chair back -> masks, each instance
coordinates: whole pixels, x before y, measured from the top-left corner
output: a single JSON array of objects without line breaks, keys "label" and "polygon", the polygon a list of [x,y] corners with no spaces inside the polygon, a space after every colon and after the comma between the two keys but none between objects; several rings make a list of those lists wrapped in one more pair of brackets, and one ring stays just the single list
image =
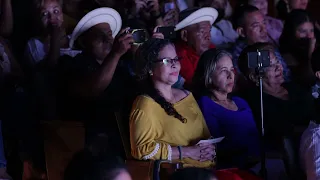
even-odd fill
[{"label": "chair back", "polygon": [[128,122],[129,117],[124,114],[123,114],[120,112],[115,112],[115,116],[117,124],[120,134],[126,157],[126,159],[134,159],[131,154],[130,133],[129,128],[129,120]]},{"label": "chair back", "polygon": [[65,169],[75,153],[83,149],[85,141],[85,131],[83,123],[79,122],[71,122],[54,121],[50,122],[46,122],[42,123],[42,127],[44,136],[44,146],[47,175],[48,180],[63,180],[64,172]]},{"label": "chair back", "polygon": [[286,168],[287,173],[290,179],[295,180],[301,179],[305,179],[305,175],[302,170],[300,166],[300,164],[298,152],[299,147],[295,141],[292,138],[286,137],[284,138],[283,139],[284,157],[284,161]]}]

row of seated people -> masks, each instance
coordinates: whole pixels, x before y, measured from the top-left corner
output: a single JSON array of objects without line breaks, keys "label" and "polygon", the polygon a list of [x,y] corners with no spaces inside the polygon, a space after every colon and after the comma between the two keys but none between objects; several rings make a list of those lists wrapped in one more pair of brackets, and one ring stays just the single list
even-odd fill
[{"label": "row of seated people", "polygon": [[[138,67],[138,75],[141,82],[142,92],[136,99],[133,105],[130,116],[130,132],[132,155],[139,159],[160,159],[175,160],[180,159],[184,164],[202,167],[213,166],[212,161],[216,151],[218,159],[221,155],[217,168],[228,168],[233,167],[248,168],[248,164],[259,162],[261,153],[259,132],[260,118],[260,103],[258,81],[258,76],[255,72],[255,68],[248,68],[247,52],[267,50],[270,54],[270,67],[264,68],[263,89],[265,120],[266,152],[283,152],[283,137],[293,138],[298,137],[294,142],[299,143],[302,132],[296,131],[297,127],[306,127],[311,119],[315,117],[312,95],[291,83],[284,84],[281,65],[274,54],[274,50],[271,45],[264,43],[255,44],[246,48],[239,60],[239,66],[243,73],[250,82],[251,87],[244,92],[238,92],[241,97],[231,95],[235,82],[235,72],[230,53],[222,50],[212,49],[205,51],[200,58],[194,78],[194,85],[193,94],[185,90],[171,88],[178,79],[178,73],[180,69],[180,63],[174,48],[170,41],[158,39],[151,39],[140,46],[137,52],[138,60],[142,62]],[[213,149],[210,144],[206,145],[196,145],[199,140],[208,139],[212,135],[216,137],[227,137]],[[284,168],[284,164],[271,160],[266,164],[272,167]],[[284,178],[282,173],[275,175],[273,171],[269,175],[275,179]],[[252,170],[260,170],[252,166]]]},{"label": "row of seated people", "polygon": [[[153,49],[147,49],[146,53],[154,53],[149,57],[145,58],[137,57],[131,62],[138,46],[132,45],[133,41],[132,35],[125,33],[127,29],[120,31],[121,24],[121,17],[117,12],[109,8],[93,10],[83,18],[75,29],[68,44],[70,48],[77,46],[80,51],[71,50],[65,53],[75,57],[63,56],[57,62],[61,52],[47,51],[50,53],[40,57],[39,62],[45,56],[49,57],[35,68],[35,77],[37,85],[35,89],[39,97],[52,98],[53,91],[58,87],[59,95],[57,101],[62,115],[70,114],[77,119],[86,119],[94,131],[109,132],[114,131],[111,122],[106,122],[108,111],[112,112],[125,104],[126,99],[133,99],[127,95],[136,96],[137,83],[132,80],[132,75],[139,76],[140,81],[147,78],[149,82],[141,84],[142,94],[146,94],[151,97],[166,110],[168,115],[175,117],[172,121],[179,119],[183,122],[188,122],[202,117],[200,116],[188,121],[188,116],[174,109],[172,105],[181,100],[193,100],[192,96],[187,90],[182,93],[177,89],[178,97],[173,96],[175,89],[169,95],[167,91],[161,92],[161,87],[156,87],[156,91],[149,86],[154,84],[149,76],[154,77],[161,81],[162,76],[156,77],[157,72],[161,74],[161,68],[155,73],[149,66],[151,62],[144,68],[139,69],[145,73],[140,77],[141,72],[132,71],[133,66],[145,66],[139,62],[142,58],[152,62],[152,55],[158,57],[163,45]],[[271,116],[266,127],[271,127],[271,133],[276,132],[276,137],[289,134],[293,131],[292,124],[301,124],[306,125],[313,115],[308,102],[308,94],[304,95],[297,88],[288,86],[284,88],[281,77],[284,76],[286,81],[290,81],[290,69],[285,65],[289,64],[281,56],[278,50],[264,46],[260,47],[275,52],[270,55],[274,61],[271,68],[276,69],[265,78],[265,92],[270,100],[271,108],[266,114]],[[217,17],[217,11],[212,8],[188,9],[180,13],[179,22],[176,27],[180,39],[174,46],[181,61],[181,75],[186,81],[186,87],[193,91],[193,85],[192,80],[197,68],[200,57],[208,48],[212,48],[210,37],[211,26]],[[224,71],[228,76],[224,86],[226,93],[220,97],[220,86],[217,97],[213,97],[200,89],[199,93],[194,91],[202,111],[195,114],[203,114],[206,120],[211,122],[204,123],[202,128],[209,127],[205,135],[191,138],[197,140],[210,137],[209,132],[216,137],[223,136],[226,132],[220,132],[224,126],[237,128],[237,131],[230,130],[230,132],[238,132],[237,126],[224,125],[210,120],[210,115],[206,115],[206,108],[224,108],[237,112],[242,106],[247,110],[251,111],[247,104],[241,99],[224,99],[226,94],[231,93],[235,77],[230,72]],[[250,6],[244,6],[235,14],[239,19],[236,27],[242,38],[248,43],[236,49],[240,53],[246,46],[260,42],[268,42],[264,20],[264,16],[257,8]],[[257,89],[251,88],[252,92],[246,91],[238,94],[249,103],[254,115],[247,113],[248,128],[253,128],[252,119],[259,123],[259,97],[252,97],[253,93],[258,94]],[[313,25],[303,10],[291,11],[293,19],[297,16],[305,15],[303,21],[293,24],[293,28],[288,28],[292,32],[302,32],[291,36],[288,39],[297,39],[307,37],[311,34],[312,27],[306,30],[304,28],[305,23]],[[253,70],[248,69],[237,59],[238,55],[234,55],[231,62],[236,68],[238,73],[242,72],[246,79],[256,83],[257,79],[254,75]],[[175,80],[175,76],[180,80],[179,71],[169,72],[168,78],[172,78],[168,83],[181,88],[182,83],[170,82]],[[160,63],[175,65],[176,59],[172,56],[158,59]],[[58,27],[47,26],[52,30],[51,39],[57,39],[61,36]],[[178,154],[175,145],[191,145],[195,142],[186,141],[189,143],[173,143],[171,148],[173,157]],[[218,87],[220,79],[210,80],[211,84],[204,88],[212,92],[212,87]],[[242,166],[243,160],[237,162],[224,165],[226,166]],[[231,146],[242,141],[234,140],[230,136],[224,142],[232,141]],[[60,41],[51,41],[50,49],[60,45]],[[195,105],[189,113],[198,110],[196,103],[189,103]],[[299,68],[304,61],[299,61],[293,65]],[[296,53],[298,47],[289,47],[290,51]],[[152,147],[150,152],[144,152],[146,157],[154,151]],[[300,73],[292,73],[293,77],[300,77]],[[203,96],[207,96],[213,100],[212,104]],[[196,22],[189,22],[194,17],[198,18]],[[46,99],[43,104],[45,108],[49,103]],[[258,136],[258,128],[252,132]],[[200,78],[194,82],[201,83],[202,77]],[[240,132],[236,136],[247,135]],[[298,109],[293,114],[291,109]],[[247,148],[240,147],[240,152]],[[60,21],[59,16],[57,16],[58,25]],[[202,18],[200,14],[208,15]],[[138,145],[133,140],[132,145]],[[279,143],[272,144],[272,148]],[[316,43],[313,39],[312,46]],[[256,46],[253,50],[260,49]],[[280,105],[275,109],[275,104]],[[29,55],[35,54],[29,51]],[[283,132],[284,128],[289,132]],[[164,148],[160,144],[158,148]],[[153,44],[147,47],[152,48]],[[53,14],[58,12],[53,10]],[[155,45],[160,43],[155,41]],[[155,142],[153,147],[157,147]],[[281,62],[280,66],[277,60]]]}]

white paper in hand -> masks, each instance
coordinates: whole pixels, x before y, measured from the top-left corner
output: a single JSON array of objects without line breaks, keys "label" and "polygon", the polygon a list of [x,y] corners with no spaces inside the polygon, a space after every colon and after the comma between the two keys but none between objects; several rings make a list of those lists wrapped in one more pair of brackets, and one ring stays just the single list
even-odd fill
[{"label": "white paper in hand", "polygon": [[220,142],[226,137],[221,137],[212,139],[204,140],[200,140],[197,144],[197,145],[202,144],[215,144]]}]

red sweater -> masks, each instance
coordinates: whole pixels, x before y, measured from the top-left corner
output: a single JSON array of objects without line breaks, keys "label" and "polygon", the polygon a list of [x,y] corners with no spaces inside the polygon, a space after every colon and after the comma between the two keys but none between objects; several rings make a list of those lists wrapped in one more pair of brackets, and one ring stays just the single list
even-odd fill
[{"label": "red sweater", "polygon": [[[186,80],[185,83],[186,86],[190,86],[192,82],[192,79],[198,63],[200,57],[199,56],[192,47],[188,46],[185,42],[177,42],[175,45],[178,57],[181,58],[181,66],[180,75]],[[215,48],[215,47],[212,43],[209,48]]]}]

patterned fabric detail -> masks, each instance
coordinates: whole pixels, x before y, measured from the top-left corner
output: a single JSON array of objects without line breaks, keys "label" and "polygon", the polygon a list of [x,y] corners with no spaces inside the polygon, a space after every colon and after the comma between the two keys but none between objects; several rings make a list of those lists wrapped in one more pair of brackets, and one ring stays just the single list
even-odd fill
[{"label": "patterned fabric detail", "polygon": [[148,155],[144,156],[143,159],[146,160],[147,160],[155,156],[158,152],[160,148],[160,144],[158,143],[156,143],[155,149]]},{"label": "patterned fabric detail", "polygon": [[168,160],[171,161],[172,159],[172,149],[171,145],[168,145]]},{"label": "patterned fabric detail", "polygon": [[320,94],[320,82],[317,82],[312,88],[312,96],[316,99],[318,99]]}]

